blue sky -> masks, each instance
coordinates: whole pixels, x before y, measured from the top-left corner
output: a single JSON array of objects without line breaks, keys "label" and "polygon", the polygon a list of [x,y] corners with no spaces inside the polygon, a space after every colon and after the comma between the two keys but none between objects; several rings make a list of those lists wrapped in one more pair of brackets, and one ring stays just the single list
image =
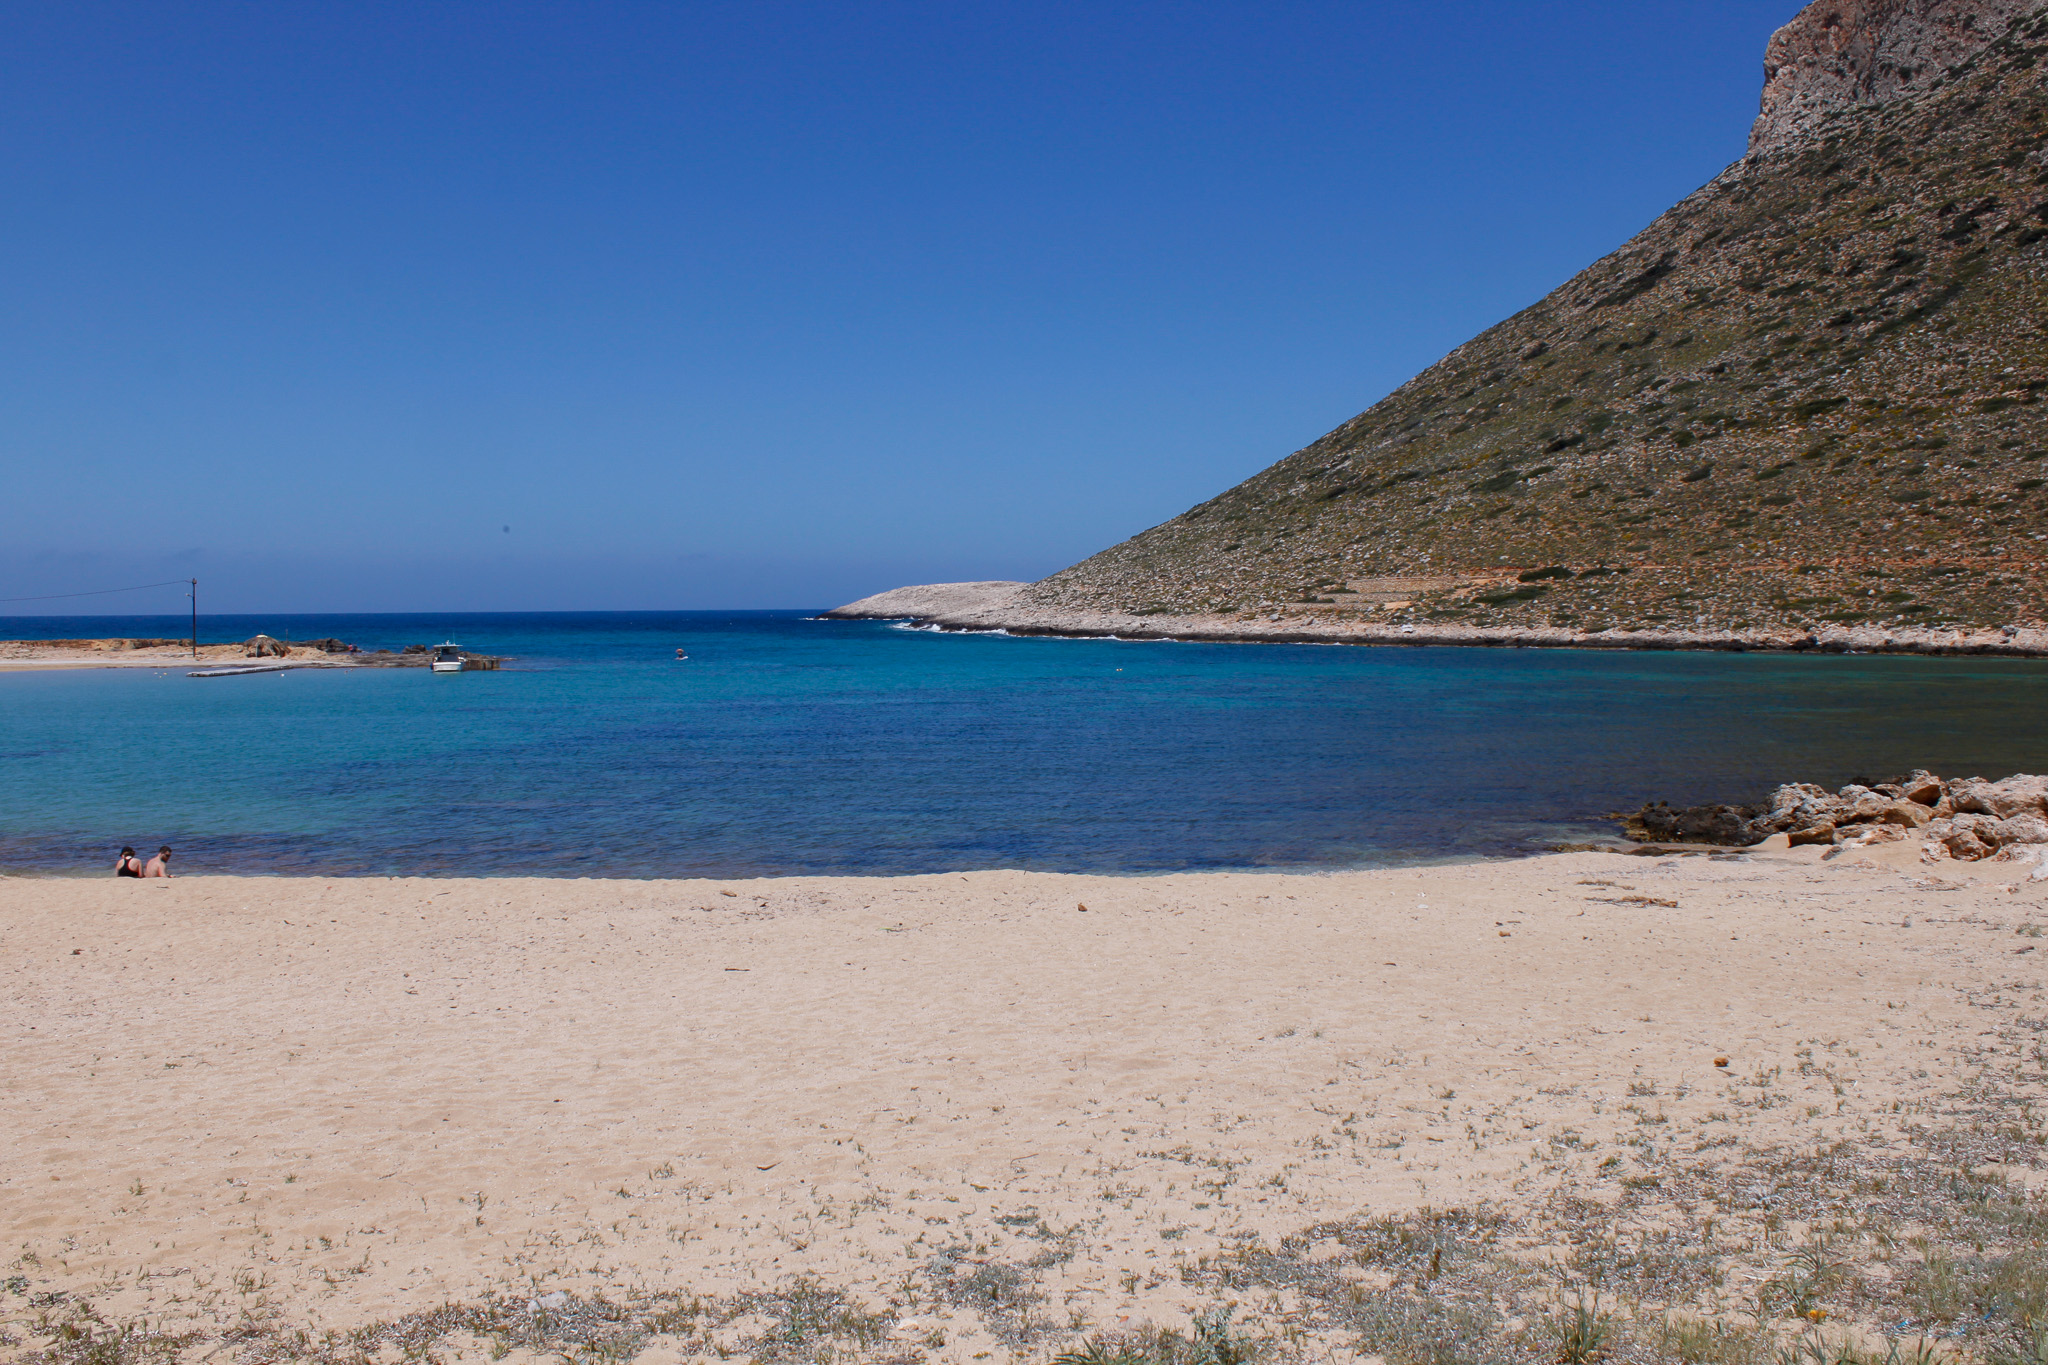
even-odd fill
[{"label": "blue sky", "polygon": [[[95,3],[9,4],[0,69],[0,249],[0,598],[198,575],[218,611],[582,609],[820,606],[904,582],[1043,575],[1210,497],[1362,410],[1422,367],[1620,243],[1743,151],[1768,34],[1798,9],[1793,0],[1611,0],[1574,4],[965,4]],[[154,609],[144,595],[0,607],[0,612]]]}]

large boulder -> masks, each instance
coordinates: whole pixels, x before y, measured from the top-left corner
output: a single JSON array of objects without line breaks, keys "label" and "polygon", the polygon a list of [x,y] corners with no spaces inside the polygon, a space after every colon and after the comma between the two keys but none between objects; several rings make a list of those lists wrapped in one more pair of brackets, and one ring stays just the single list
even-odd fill
[{"label": "large boulder", "polygon": [[2037,814],[2027,813],[2001,818],[1982,813],[1962,812],[1949,818],[1933,820],[1924,827],[1923,834],[1931,845],[1939,845],[1953,857],[1962,860],[1980,860],[1991,856],[2001,848],[2024,844],[2048,843],[2048,820]]},{"label": "large boulder", "polygon": [[1794,783],[1781,785],[1773,794],[1769,810],[1752,822],[1759,838],[1775,833],[1812,829],[1825,825],[1832,831],[1835,816],[1844,807],[1839,798],[1816,784]]},{"label": "large boulder", "polygon": [[1990,856],[1996,847],[1979,836],[1969,817],[1961,817],[1966,823],[1947,820],[1936,821],[1928,827],[1926,833],[1929,844],[1945,850],[1952,858],[1968,861],[1980,860]]},{"label": "large boulder", "polygon": [[1949,784],[1949,792],[1957,811],[1994,815],[2002,818],[2019,814],[2048,812],[2048,777],[2025,774],[2016,774],[1997,782],[1987,782],[1980,778],[1959,779]]},{"label": "large boulder", "polygon": [[1908,799],[1895,799],[1887,802],[1874,818],[1878,822],[1915,829],[1926,825],[1935,817],[1929,807]]},{"label": "large boulder", "polygon": [[1939,777],[1922,769],[1916,769],[1899,785],[1905,798],[1924,806],[1932,807],[1938,804],[1945,794],[1944,785]]},{"label": "large boulder", "polygon": [[259,634],[245,641],[245,656],[254,658],[271,657],[288,657],[292,652],[291,647],[274,638],[264,634]]},{"label": "large boulder", "polygon": [[2021,813],[1997,821],[1988,831],[1992,839],[2000,848],[2022,844],[2048,844],[2048,820],[2035,813]]}]

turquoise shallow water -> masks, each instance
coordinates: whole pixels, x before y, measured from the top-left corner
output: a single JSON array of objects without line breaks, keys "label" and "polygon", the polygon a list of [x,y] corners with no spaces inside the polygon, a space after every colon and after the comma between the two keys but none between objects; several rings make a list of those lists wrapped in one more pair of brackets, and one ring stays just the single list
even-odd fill
[{"label": "turquoise shallow water", "polygon": [[[1923,765],[1947,775],[2048,769],[2048,666],[2031,661],[1137,643],[950,636],[783,612],[204,618],[202,638],[336,635],[370,647],[455,638],[471,649],[518,656],[504,672],[433,676],[421,670],[310,671],[212,681],[140,670],[0,675],[0,869],[101,873],[121,844],[173,844],[181,871],[656,876],[915,872],[1000,866],[1109,873],[1231,867],[1326,868],[1523,851],[1613,828],[1602,814],[1644,802],[1748,799],[1794,777],[1834,784]],[[175,619],[0,619],[0,638],[183,633]]]}]

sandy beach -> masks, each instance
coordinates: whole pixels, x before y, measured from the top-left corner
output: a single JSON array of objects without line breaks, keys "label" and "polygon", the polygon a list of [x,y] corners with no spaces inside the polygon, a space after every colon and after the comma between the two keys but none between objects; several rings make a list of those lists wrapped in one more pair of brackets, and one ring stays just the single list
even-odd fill
[{"label": "sandy beach", "polygon": [[[1422,1282],[1399,1257],[1434,1247],[1429,1274],[1500,1285],[1596,1246],[1675,1237],[1722,1267],[1719,1280],[1636,1286],[1631,1313],[1742,1311],[1838,1198],[1836,1246],[1874,1235],[1858,1172],[1932,1159],[1953,1173],[1955,1142],[2007,1144],[1960,1167],[2006,1192],[2037,1185],[2039,1070],[2021,1071],[2043,998],[2037,937],[2048,890],[2023,864],[1923,865],[1906,842],[1822,858],[1822,849],[1686,858],[1597,854],[1313,876],[1234,874],[1104,878],[1010,872],[756,882],[209,878],[0,880],[7,959],[0,1221],[8,1231],[4,1325],[16,1354],[58,1342],[61,1324],[145,1324],[181,1350],[247,1359],[409,1349],[430,1338],[443,1358],[546,1358],[608,1339],[614,1356],[852,1354],[895,1359],[1044,1358],[1089,1334],[1187,1329],[1194,1315],[1230,1303],[1246,1339],[1316,1358],[1368,1352],[1357,1314]],[[1832,1311],[1845,1321],[1893,1272],[1857,1271]],[[1794,1169],[1826,1156],[1829,1180]]]},{"label": "sandy beach", "polygon": [[[230,666],[267,662],[250,656],[247,646],[242,642],[201,644],[196,651],[188,644],[177,642],[139,642],[111,637],[99,640],[0,640],[0,671],[46,671],[113,668],[152,668],[166,670]],[[348,656],[329,656],[300,649],[290,661],[295,667],[349,667],[355,664]]]},{"label": "sandy beach", "polygon": [[[0,672],[49,671],[118,668],[145,668],[163,671],[256,667],[289,668],[425,667],[428,661],[424,654],[394,654],[387,650],[361,653],[329,653],[315,646],[285,644],[283,654],[257,652],[249,641],[192,645],[174,640],[116,638],[0,641]],[[464,652],[465,669],[495,669],[498,658]]]}]

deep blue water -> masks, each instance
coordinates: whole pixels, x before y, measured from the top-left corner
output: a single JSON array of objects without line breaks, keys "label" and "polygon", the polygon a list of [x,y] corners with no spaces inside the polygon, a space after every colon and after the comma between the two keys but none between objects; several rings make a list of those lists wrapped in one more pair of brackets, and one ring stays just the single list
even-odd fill
[{"label": "deep blue water", "polygon": [[[1001,867],[1108,872],[1231,867],[1324,868],[1530,850],[1614,828],[1600,817],[1649,800],[1752,799],[1782,779],[1840,782],[1925,766],[1945,775],[2048,770],[2048,665],[2028,661],[1141,643],[951,636],[779,612],[201,618],[202,639],[339,636],[370,647],[455,638],[470,649],[518,656],[503,672],[434,676],[423,670],[309,671],[206,681],[149,669],[0,674],[0,869],[103,873],[120,844],[175,846],[180,871],[661,876],[925,871]],[[0,618],[0,638],[183,634],[182,618]]]}]

